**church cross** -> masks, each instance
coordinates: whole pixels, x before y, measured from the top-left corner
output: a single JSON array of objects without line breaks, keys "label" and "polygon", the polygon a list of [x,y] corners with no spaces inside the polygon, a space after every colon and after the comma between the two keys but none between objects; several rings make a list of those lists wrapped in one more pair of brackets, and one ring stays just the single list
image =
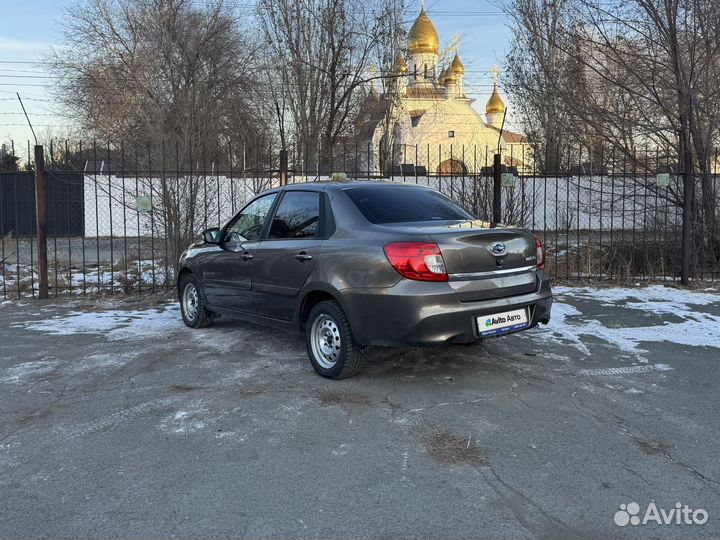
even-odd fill
[{"label": "church cross", "polygon": [[491,71],[494,83],[498,85],[499,81],[500,70],[497,65],[494,65]]},{"label": "church cross", "polygon": [[459,49],[459,46],[461,38],[460,34],[455,34],[453,37],[451,48],[457,53]]}]

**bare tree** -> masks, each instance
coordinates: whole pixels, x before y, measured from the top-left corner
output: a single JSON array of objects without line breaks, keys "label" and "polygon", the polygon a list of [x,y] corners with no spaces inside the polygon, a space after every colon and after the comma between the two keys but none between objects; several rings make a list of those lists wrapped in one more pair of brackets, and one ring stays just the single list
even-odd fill
[{"label": "bare tree", "polygon": [[[50,59],[53,70],[58,77],[57,96],[90,137],[118,142],[112,148],[114,159],[121,160],[133,171],[177,170],[182,172],[174,177],[163,174],[161,179],[146,179],[158,204],[152,214],[156,231],[163,225],[173,244],[173,257],[196,232],[198,211],[204,178],[195,173],[204,161],[212,161],[214,171],[221,163],[238,162],[243,146],[264,149],[269,135],[261,119],[263,97],[257,62],[258,40],[242,28],[233,5],[221,0],[82,0],[68,8],[64,17],[65,43],[53,51]],[[265,150],[248,151],[250,159],[265,155]],[[254,169],[266,168],[255,162]]]},{"label": "bare tree", "polygon": [[18,165],[19,157],[15,155],[12,149],[12,145],[2,142],[0,145],[0,171],[13,171],[13,172],[18,170]]},{"label": "bare tree", "polygon": [[59,79],[56,94],[86,129],[99,138],[117,140],[151,142],[166,140],[172,144],[179,143],[181,152],[188,152],[200,141],[215,141],[232,128],[253,129],[252,97],[257,90],[255,58],[256,48],[244,38],[231,6],[222,0],[209,0],[202,4],[188,0],[86,0],[68,7],[64,19],[65,43],[51,54],[52,67]]},{"label": "bare tree", "polygon": [[569,140],[577,131],[574,127],[571,113],[568,109],[562,95],[557,92],[558,88],[576,87],[582,83],[582,74],[577,62],[567,51],[572,45],[566,42],[567,36],[565,29],[572,24],[568,7],[569,0],[558,0],[551,2],[544,0],[508,0],[504,5],[505,11],[511,18],[513,29],[513,42],[506,64],[505,84],[517,108],[517,115],[533,147],[538,170],[544,173],[557,173],[565,160],[565,152],[569,144]]},{"label": "bare tree", "polygon": [[[513,56],[509,59],[522,65],[537,64],[540,85],[525,84],[519,77],[514,80],[521,90],[517,96],[532,109],[537,102],[558,102],[570,118],[573,133],[590,145],[594,141],[612,144],[624,159],[635,160],[638,146],[651,144],[657,148],[668,149],[678,157],[683,179],[681,192],[668,192],[669,199],[683,207],[683,241],[681,273],[684,284],[689,279],[692,254],[694,218],[700,215],[704,221],[704,230],[710,233],[712,252],[718,257],[717,201],[712,189],[711,176],[720,125],[720,89],[717,84],[720,66],[720,5],[712,0],[612,0],[601,2],[590,0],[560,0],[547,5],[561,7],[562,15],[548,21],[531,17],[521,9],[515,19],[520,42],[534,44],[524,48],[527,57]],[[543,61],[548,47],[582,68],[575,84],[568,84],[560,67]],[[696,174],[700,179],[702,212],[698,212],[695,192]],[[515,0],[520,6],[540,4],[540,0]]]},{"label": "bare tree", "polygon": [[[278,84],[274,93],[282,133],[288,132],[292,134],[301,159],[312,169],[317,162],[324,170],[333,164],[338,140],[350,130],[361,99],[365,94],[368,82],[389,73],[392,65],[395,39],[400,20],[402,2],[398,0],[259,0],[258,13],[266,39],[271,49],[270,70]],[[382,64],[380,73],[373,74],[370,68],[379,60]]]}]

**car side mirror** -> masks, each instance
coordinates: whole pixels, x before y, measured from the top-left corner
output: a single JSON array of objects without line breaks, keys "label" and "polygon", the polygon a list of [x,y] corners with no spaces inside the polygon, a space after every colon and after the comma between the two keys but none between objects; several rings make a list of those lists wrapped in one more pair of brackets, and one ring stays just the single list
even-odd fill
[{"label": "car side mirror", "polygon": [[220,230],[217,226],[206,230],[202,232],[203,242],[207,244],[219,244],[220,240]]}]

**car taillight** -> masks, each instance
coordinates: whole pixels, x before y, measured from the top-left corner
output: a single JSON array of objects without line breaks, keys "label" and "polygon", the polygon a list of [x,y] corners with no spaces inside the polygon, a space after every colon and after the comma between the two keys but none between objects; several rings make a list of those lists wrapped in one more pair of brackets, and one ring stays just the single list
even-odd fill
[{"label": "car taillight", "polygon": [[408,279],[424,281],[447,281],[448,277],[440,249],[435,243],[419,242],[395,242],[385,246],[384,251],[389,261],[398,273]]},{"label": "car taillight", "polygon": [[543,244],[540,239],[536,238],[535,237],[536,255],[536,265],[538,270],[544,269],[545,265],[545,252]]}]

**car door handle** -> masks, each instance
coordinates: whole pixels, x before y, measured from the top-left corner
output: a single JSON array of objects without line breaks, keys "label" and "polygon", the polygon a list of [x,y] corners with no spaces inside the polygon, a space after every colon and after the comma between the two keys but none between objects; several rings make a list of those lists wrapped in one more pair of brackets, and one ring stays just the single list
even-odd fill
[{"label": "car door handle", "polygon": [[253,259],[253,255],[252,254],[248,252],[244,252],[242,256],[242,260],[245,261]]},{"label": "car door handle", "polygon": [[300,261],[304,261],[311,260],[313,257],[305,252],[300,252],[294,256],[294,258]]}]

